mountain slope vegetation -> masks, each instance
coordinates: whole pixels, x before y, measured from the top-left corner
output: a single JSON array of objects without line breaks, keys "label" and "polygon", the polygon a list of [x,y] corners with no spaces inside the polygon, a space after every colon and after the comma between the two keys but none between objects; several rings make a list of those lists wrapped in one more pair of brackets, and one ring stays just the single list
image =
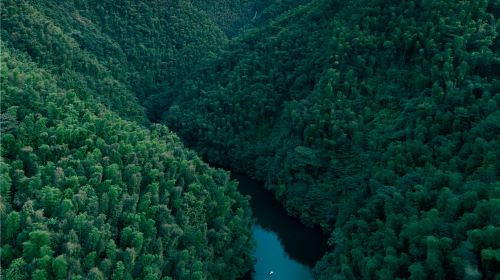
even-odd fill
[{"label": "mountain slope vegetation", "polygon": [[252,252],[251,219],[248,201],[240,194],[226,172],[210,168],[193,152],[186,149],[175,134],[163,125],[150,125],[140,101],[160,85],[172,83],[191,69],[191,65],[215,54],[226,40],[222,32],[187,1],[174,1],[166,6],[158,2],[68,1],[2,1],[0,119],[1,151],[0,165],[1,277],[11,280],[44,279],[236,279],[253,267]]},{"label": "mountain slope vegetation", "polygon": [[248,28],[262,26],[282,13],[299,5],[309,2],[309,0],[192,0],[193,5],[206,12],[209,17],[230,37],[237,35]]},{"label": "mountain slope vegetation", "polygon": [[127,1],[119,3],[115,1],[66,1],[62,3],[50,0],[33,2],[31,1],[4,1],[2,8],[2,40],[7,44],[28,53],[39,66],[50,71],[62,82],[80,90],[80,95],[92,95],[99,98],[101,102],[126,118],[140,120],[144,115],[144,110],[140,105],[150,95],[157,92],[161,87],[171,85],[189,73],[195,65],[214,56],[227,41],[226,37],[220,30],[204,13],[199,11],[188,0],[170,1]]},{"label": "mountain slope vegetation", "polygon": [[311,226],[319,226],[330,234],[329,251],[314,269],[317,279],[497,279],[500,275],[500,154],[500,2],[496,0],[461,1],[311,0],[228,0],[103,1],[4,0],[1,6],[0,170],[1,276],[10,279],[238,279],[253,267],[252,219],[248,203],[225,171],[211,168],[200,159],[246,173],[263,181],[289,212]]},{"label": "mountain slope vegetation", "polygon": [[235,39],[210,67],[200,70],[171,94],[163,117],[166,124],[180,135],[185,143],[196,150],[209,161],[248,173],[264,181],[291,213],[306,223],[319,225],[331,232],[331,252],[315,267],[318,279],[493,279],[499,276],[500,230],[500,78],[499,1],[380,1],[376,0],[338,1],[318,0],[287,13],[261,29],[252,29]]}]

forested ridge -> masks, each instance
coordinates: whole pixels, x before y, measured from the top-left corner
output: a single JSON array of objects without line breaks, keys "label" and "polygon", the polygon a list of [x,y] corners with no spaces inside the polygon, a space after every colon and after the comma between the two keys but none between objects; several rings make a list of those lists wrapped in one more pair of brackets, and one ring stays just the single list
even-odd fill
[{"label": "forested ridge", "polygon": [[163,125],[150,124],[141,103],[159,88],[170,85],[190,70],[194,64],[214,56],[227,40],[222,31],[188,1],[155,2],[145,1],[116,2],[112,1],[6,1],[1,3],[1,157],[0,166],[1,278],[12,280],[41,279],[237,279],[253,266],[252,252],[251,217],[247,199],[237,192],[236,184],[225,171],[212,169],[193,152],[186,149],[175,134]]},{"label": "forested ridge", "polygon": [[146,102],[148,97],[163,87],[173,85],[175,81],[186,75],[195,65],[214,56],[227,40],[221,30],[202,12],[196,9],[188,0],[170,1],[120,1],[66,1],[62,3],[50,0],[33,2],[14,0],[7,0],[2,2],[2,39],[7,44],[28,54],[40,67],[53,73],[61,82],[79,90],[80,95],[92,95],[125,118],[141,121],[145,121],[144,110],[140,104]]},{"label": "forested ridge", "polygon": [[231,37],[239,34],[248,28],[262,26],[282,13],[292,8],[308,2],[310,0],[192,0],[193,4],[208,15],[221,29],[224,33]]},{"label": "forested ridge", "polygon": [[289,12],[262,28],[249,30],[233,41],[211,66],[200,71],[171,94],[163,119],[168,126],[178,133],[186,144],[198,151],[209,161],[248,173],[264,181],[292,214],[309,224],[317,224],[331,232],[331,250],[315,268],[318,279],[493,279],[500,276],[500,112],[499,1],[335,1],[317,0]]},{"label": "forested ridge", "polygon": [[264,182],[291,214],[310,226],[319,226],[329,234],[329,251],[313,269],[318,279],[496,279],[500,278],[500,0],[457,1],[441,0],[384,1],[380,0],[277,0],[53,1],[3,0],[1,4],[0,195],[1,244],[0,251],[1,277],[15,279],[238,279],[253,267],[252,219],[248,203],[226,172],[208,166],[202,160],[248,174]]}]

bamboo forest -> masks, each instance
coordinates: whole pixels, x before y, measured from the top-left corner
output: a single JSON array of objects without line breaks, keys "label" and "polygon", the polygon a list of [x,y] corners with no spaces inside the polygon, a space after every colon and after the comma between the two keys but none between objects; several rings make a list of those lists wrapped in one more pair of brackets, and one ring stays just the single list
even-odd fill
[{"label": "bamboo forest", "polygon": [[70,0],[0,0],[1,15],[0,34],[0,279],[183,280],[269,279],[302,280],[408,279],[415,280],[500,280],[500,0]]}]

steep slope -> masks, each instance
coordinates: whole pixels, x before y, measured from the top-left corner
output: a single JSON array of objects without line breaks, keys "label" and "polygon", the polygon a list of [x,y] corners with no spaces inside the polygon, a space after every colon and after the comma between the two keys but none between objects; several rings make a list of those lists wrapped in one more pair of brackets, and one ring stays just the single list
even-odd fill
[{"label": "steep slope", "polygon": [[205,11],[214,22],[230,37],[237,35],[245,29],[252,27],[257,27],[265,24],[280,14],[301,4],[308,2],[310,0],[191,0],[193,4],[201,10]]},{"label": "steep slope", "polygon": [[150,125],[141,103],[149,95],[183,77],[197,64],[215,55],[226,42],[225,36],[206,16],[187,1],[129,1],[117,3],[110,1],[40,1],[6,0],[1,4],[0,171],[0,242],[1,278],[16,280],[27,279],[236,279],[252,267],[251,217],[248,201],[241,196],[226,172],[213,169],[201,161],[195,153],[184,148],[176,135],[162,125]]},{"label": "steep slope", "polygon": [[251,220],[248,202],[237,192],[235,183],[229,180],[227,173],[210,168],[193,153],[185,149],[176,136],[163,126],[157,125],[148,130],[134,123],[122,119],[91,98],[79,98],[74,89],[61,87],[53,74],[40,68],[25,55],[2,44],[1,75],[1,181],[0,219],[2,224],[1,245],[2,276],[9,280],[37,279],[235,279],[251,268],[253,243],[251,236]]},{"label": "steep slope", "polygon": [[499,1],[380,1],[376,0],[336,1],[317,0],[279,18],[267,27],[242,34],[214,63],[177,88],[168,99],[164,120],[188,144],[210,161],[244,171],[265,181],[290,212],[307,223],[318,224],[331,231],[332,250],[316,268],[319,279],[380,279],[406,278],[417,279],[493,279],[499,273],[500,195],[500,78]]},{"label": "steep slope", "polygon": [[145,102],[147,97],[174,83],[189,73],[197,64],[214,56],[226,42],[225,36],[215,24],[203,13],[197,10],[188,0],[166,1],[70,1],[14,1],[9,0],[2,3],[2,41],[8,45],[27,52],[33,60],[56,76],[59,84],[68,85],[78,90],[78,95],[93,95],[114,111],[127,118],[144,122],[144,111],[138,104]]}]

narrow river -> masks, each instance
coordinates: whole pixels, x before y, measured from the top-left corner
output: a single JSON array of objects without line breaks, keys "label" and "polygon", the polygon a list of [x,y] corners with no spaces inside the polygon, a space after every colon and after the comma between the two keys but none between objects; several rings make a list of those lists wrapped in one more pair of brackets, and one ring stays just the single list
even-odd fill
[{"label": "narrow river", "polygon": [[304,280],[313,279],[312,268],[325,252],[327,247],[326,243],[327,237],[319,230],[306,227],[297,220],[287,215],[285,210],[280,203],[276,200],[271,192],[265,189],[261,183],[241,174],[233,174],[232,178],[239,181],[239,191],[243,194],[251,197],[250,202],[254,217],[256,220],[253,230],[253,235],[257,245],[255,255],[257,261],[253,272],[243,279],[265,280],[263,279]]}]

